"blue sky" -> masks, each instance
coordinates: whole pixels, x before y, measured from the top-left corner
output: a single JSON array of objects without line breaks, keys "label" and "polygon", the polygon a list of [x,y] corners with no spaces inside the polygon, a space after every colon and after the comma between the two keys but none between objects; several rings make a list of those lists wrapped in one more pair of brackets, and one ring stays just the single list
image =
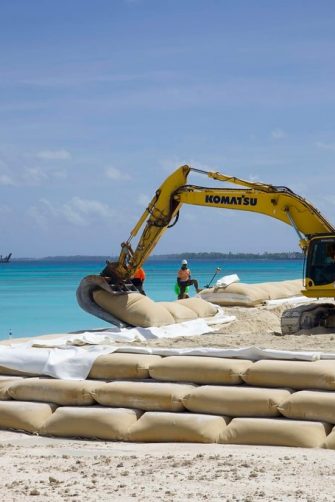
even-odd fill
[{"label": "blue sky", "polygon": [[[334,1],[262,0],[56,0],[2,0],[0,9],[0,255],[12,251],[16,257],[83,254],[115,255],[163,179],[180,165],[186,163],[202,169],[219,171],[239,177],[287,186],[311,201],[335,224],[335,192],[335,86],[335,5]],[[252,252],[298,250],[296,233],[288,226],[259,215],[186,206],[182,209],[179,224],[166,233],[154,253],[193,251]],[[190,182],[211,186],[211,181],[195,177]]]}]

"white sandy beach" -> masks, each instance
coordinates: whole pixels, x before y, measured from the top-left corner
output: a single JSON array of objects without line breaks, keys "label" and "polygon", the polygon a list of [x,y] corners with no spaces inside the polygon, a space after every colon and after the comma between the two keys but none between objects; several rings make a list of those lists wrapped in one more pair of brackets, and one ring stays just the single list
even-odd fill
[{"label": "white sandy beach", "polygon": [[44,438],[6,431],[0,431],[1,468],[0,499],[13,502],[29,500],[54,501],[69,500],[73,501],[126,500],[166,501],[203,500],[252,502],[268,500],[314,502],[333,501],[335,486],[335,453],[329,450],[255,446],[183,444],[140,444],[100,442]]},{"label": "white sandy beach", "polygon": [[[42,501],[56,500],[87,501],[110,500],[162,500],[167,501],[202,500],[238,501],[242,502],[276,500],[280,501],[295,500],[310,502],[334,500],[335,480],[335,456],[332,450],[256,446],[183,444],[143,444],[57,439],[34,436],[18,432],[0,431],[0,462],[2,473],[0,485],[0,500],[19,501],[29,500],[33,497]],[[254,345],[264,348],[335,351],[335,333],[321,334],[317,332],[301,333],[297,335],[280,336],[280,314],[283,307],[267,308],[252,308],[233,307],[225,308],[225,312],[236,316],[236,321],[229,325],[222,325],[217,332],[195,337],[149,341],[152,346],[195,346],[240,347]]]}]

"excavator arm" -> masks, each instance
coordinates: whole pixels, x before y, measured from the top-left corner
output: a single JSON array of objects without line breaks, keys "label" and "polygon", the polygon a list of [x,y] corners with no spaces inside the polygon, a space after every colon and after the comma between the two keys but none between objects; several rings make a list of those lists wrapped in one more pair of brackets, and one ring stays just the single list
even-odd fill
[{"label": "excavator arm", "polygon": [[[181,205],[186,204],[253,212],[262,214],[279,220],[293,227],[298,234],[300,247],[306,252],[311,237],[320,234],[334,234],[335,229],[310,202],[293,192],[289,188],[244,180],[217,172],[207,172],[184,165],[171,174],[163,183],[156,192],[152,200],[131,232],[127,241],[121,244],[121,252],[117,262],[108,262],[101,275],[111,277],[112,281],[119,282],[127,279],[145,262],[164,233],[171,225],[174,218],[178,218]],[[209,188],[187,184],[187,179],[190,172],[195,172],[206,176],[211,179],[236,185],[243,188]],[[132,249],[132,241],[144,225],[143,230],[136,247]]]}]

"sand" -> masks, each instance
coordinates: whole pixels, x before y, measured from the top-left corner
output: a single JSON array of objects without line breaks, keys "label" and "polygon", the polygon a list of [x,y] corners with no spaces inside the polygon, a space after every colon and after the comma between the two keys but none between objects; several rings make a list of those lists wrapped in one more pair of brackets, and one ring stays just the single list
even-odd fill
[{"label": "sand", "polygon": [[[104,500],[175,501],[196,500],[253,502],[274,500],[312,502],[333,501],[335,489],[335,452],[329,450],[258,446],[181,444],[138,444],[72,440],[38,437],[16,432],[0,431],[0,500],[20,502],[34,498],[41,501],[97,501]],[[297,350],[303,349],[335,352],[335,333],[318,330],[287,336],[280,335],[280,317],[283,307],[267,308],[252,308],[233,307],[225,308],[225,312],[236,316],[236,321],[229,325],[221,325],[218,331],[197,337],[158,340],[147,342],[151,346],[186,346],[239,347],[254,345],[258,347]]]},{"label": "sand", "polygon": [[335,456],[333,450],[278,448],[230,445],[158,444],[136,444],[65,440],[35,437],[3,430],[0,434],[0,466],[1,470],[0,499],[9,502],[35,499],[42,501],[99,501],[103,500],[174,501],[194,500],[251,502],[272,500],[318,502],[334,500],[335,482]]}]

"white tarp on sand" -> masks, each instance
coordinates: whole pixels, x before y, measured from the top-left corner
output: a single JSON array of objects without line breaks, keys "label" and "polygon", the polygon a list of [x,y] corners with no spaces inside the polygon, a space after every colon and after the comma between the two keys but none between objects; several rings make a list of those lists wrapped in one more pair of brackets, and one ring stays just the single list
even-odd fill
[{"label": "white tarp on sand", "polygon": [[335,353],[325,353],[314,351],[286,351],[267,349],[262,349],[253,346],[244,348],[232,349],[209,348],[205,347],[193,348],[155,348],[130,346],[96,345],[85,347],[64,346],[60,348],[39,348],[33,347],[31,341],[21,344],[10,346],[0,346],[0,365],[9,368],[38,375],[45,375],[60,379],[73,379],[78,380],[86,378],[95,359],[100,355],[115,352],[126,352],[148,354],[156,354],[165,356],[174,355],[192,355],[212,357],[218,357],[237,358],[254,360],[267,359],[306,360],[312,361],[320,359],[335,359]]}]

